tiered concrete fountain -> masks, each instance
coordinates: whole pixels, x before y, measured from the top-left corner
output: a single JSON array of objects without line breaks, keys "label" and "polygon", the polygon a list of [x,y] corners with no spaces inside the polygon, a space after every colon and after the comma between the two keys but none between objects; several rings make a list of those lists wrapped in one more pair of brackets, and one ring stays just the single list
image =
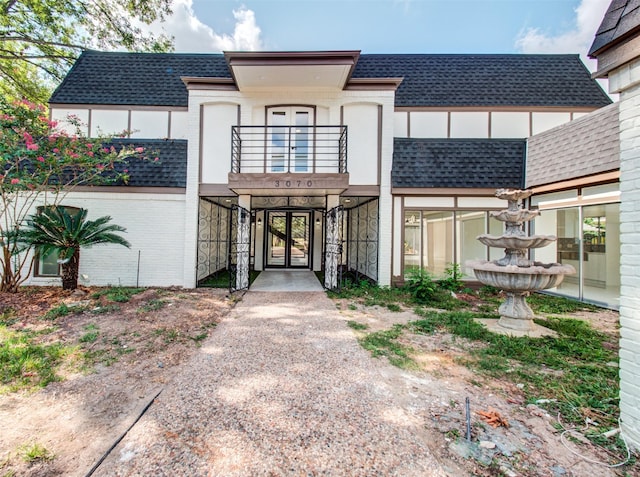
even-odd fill
[{"label": "tiered concrete fountain", "polygon": [[505,257],[492,261],[481,260],[467,262],[480,282],[503,290],[507,299],[499,307],[500,320],[483,320],[492,331],[517,335],[541,335],[551,331],[533,323],[534,313],[525,301],[530,292],[551,288],[559,285],[567,274],[575,274],[575,270],[572,266],[555,263],[547,264],[527,260],[528,249],[544,247],[555,241],[557,237],[540,235],[527,236],[524,231],[524,224],[537,216],[539,212],[522,208],[522,201],[531,195],[531,191],[510,189],[497,189],[495,196],[508,201],[508,209],[497,212],[491,212],[492,216],[505,224],[505,233],[500,236],[484,234],[476,238],[486,246],[505,248]]}]

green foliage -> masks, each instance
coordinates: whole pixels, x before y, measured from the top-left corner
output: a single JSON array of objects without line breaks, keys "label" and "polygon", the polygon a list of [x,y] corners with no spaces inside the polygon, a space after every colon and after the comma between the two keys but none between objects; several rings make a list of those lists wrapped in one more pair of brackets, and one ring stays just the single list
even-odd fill
[{"label": "green foliage", "polygon": [[85,138],[78,134],[70,134],[58,128],[56,123],[49,120],[44,108],[26,101],[8,103],[4,97],[0,98],[0,291],[15,292],[28,275],[24,273],[29,270],[27,263],[31,256],[27,253],[22,234],[28,214],[42,204],[48,209],[54,210],[71,190],[78,185],[94,185],[128,181],[127,168],[116,168],[120,164],[143,157],[144,148],[104,146],[112,137]]},{"label": "green foliage", "polygon": [[445,269],[445,274],[446,278],[439,280],[438,283],[441,288],[454,292],[457,292],[463,289],[465,283],[460,279],[464,276],[458,263],[449,263]]},{"label": "green foliage", "polygon": [[43,258],[53,253],[57,254],[62,267],[62,288],[66,290],[72,290],[77,288],[79,265],[79,252],[81,248],[88,248],[100,244],[115,244],[130,248],[130,243],[118,234],[127,230],[122,227],[114,224],[109,224],[111,217],[104,216],[94,220],[87,220],[88,210],[80,209],[75,213],[69,213],[66,207],[44,207],[41,212],[30,216],[18,234],[18,240],[29,247],[33,247]]},{"label": "green foliage", "polygon": [[374,357],[386,356],[390,363],[401,368],[408,369],[416,368],[417,365],[409,355],[412,349],[397,342],[397,340],[402,334],[404,326],[396,324],[391,329],[371,333],[359,339],[361,346],[371,352]]},{"label": "green foliage", "polygon": [[42,319],[50,321],[54,321],[58,318],[65,316],[71,313],[72,309],[65,303],[61,303],[60,305],[54,307],[49,310],[43,315]]},{"label": "green foliage", "polygon": [[414,302],[418,304],[428,305],[437,308],[450,310],[464,308],[467,304],[453,297],[450,290],[442,288],[439,282],[435,281],[429,272],[423,269],[415,269],[409,275],[405,287],[412,297]]},{"label": "green foliage", "polygon": [[21,456],[24,461],[29,463],[33,463],[37,461],[43,461],[50,460],[54,459],[54,454],[50,452],[47,448],[40,444],[36,442],[20,447],[20,452]]},{"label": "green foliage", "polygon": [[68,356],[75,352],[75,348],[63,347],[60,343],[44,344],[39,344],[34,341],[35,334],[30,332],[18,332],[10,330],[4,326],[0,326],[0,393],[36,387],[43,387],[52,382],[58,380],[55,370],[58,365]]},{"label": "green foliage", "polygon": [[611,337],[592,329],[586,321],[556,317],[536,321],[540,324],[557,332],[559,337],[532,338],[528,337],[515,337],[492,333],[474,319],[488,316],[482,314],[466,312],[440,312],[419,308],[415,311],[423,319],[409,323],[410,330],[421,333],[431,333],[442,331],[483,344],[472,349],[466,364],[482,373],[495,377],[509,379],[525,384],[524,392],[528,400],[533,402],[541,398],[554,400],[544,406],[562,414],[564,420],[575,424],[582,423],[586,417],[597,414],[602,424],[615,426],[618,413],[618,368],[609,364],[617,362],[617,353],[602,345]]},{"label": "green foliage", "polygon": [[103,296],[108,300],[114,302],[125,303],[129,301],[133,295],[143,292],[146,289],[142,288],[116,287],[110,287],[98,291],[92,294],[92,299],[97,299]]},{"label": "green foliage", "polygon": [[527,298],[527,302],[532,309],[537,313],[550,314],[561,314],[574,313],[578,311],[594,311],[598,309],[596,306],[568,298],[549,295],[547,294],[533,293]]},{"label": "green foliage", "polygon": [[164,20],[171,11],[171,0],[138,0],[133,2],[121,0],[63,1],[32,0],[28,1],[9,1],[0,3],[0,47],[2,54],[0,61],[0,96],[17,99],[25,97],[37,102],[44,103],[48,100],[52,87],[60,82],[79,53],[86,48],[113,50],[148,51],[167,51],[171,49],[172,40],[164,35],[156,35],[142,30],[138,24]]},{"label": "green foliage", "polygon": [[368,328],[368,325],[351,320],[349,320],[348,322],[347,320],[347,325],[351,328],[355,330],[364,330]]},{"label": "green foliage", "polygon": [[438,284],[433,279],[430,273],[423,269],[417,269],[412,271],[409,275],[405,286],[417,303],[427,303],[433,300],[439,290]]},{"label": "green foliage", "polygon": [[151,300],[140,307],[137,311],[139,313],[144,313],[154,311],[156,311],[164,307],[167,303],[166,301],[157,299],[153,299],[155,300]]},{"label": "green foliage", "polygon": [[80,336],[79,342],[84,343],[92,343],[96,341],[98,336],[98,326],[92,323],[85,326],[86,333],[81,337]]}]

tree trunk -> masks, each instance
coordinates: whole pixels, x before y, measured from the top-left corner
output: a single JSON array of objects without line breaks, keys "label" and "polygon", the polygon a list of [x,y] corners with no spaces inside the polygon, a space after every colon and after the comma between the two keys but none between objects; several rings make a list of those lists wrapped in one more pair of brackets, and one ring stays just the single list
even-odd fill
[{"label": "tree trunk", "polygon": [[79,266],[79,248],[76,248],[70,260],[66,263],[62,264],[62,286],[63,290],[75,290],[78,284]]},{"label": "tree trunk", "polygon": [[14,293],[18,292],[18,278],[15,274],[12,268],[12,256],[8,246],[2,247],[3,259],[3,267],[0,286],[0,291]]}]

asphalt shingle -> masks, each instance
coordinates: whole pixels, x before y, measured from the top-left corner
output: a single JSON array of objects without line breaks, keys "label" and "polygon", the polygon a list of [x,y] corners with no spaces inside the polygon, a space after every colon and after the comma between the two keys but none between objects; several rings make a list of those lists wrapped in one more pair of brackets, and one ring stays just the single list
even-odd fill
[{"label": "asphalt shingle", "polygon": [[[121,146],[144,147],[146,160],[130,158],[125,164],[120,164],[116,167],[121,172],[126,168],[130,177],[126,185],[140,187],[161,187],[182,188],[186,187],[187,157],[187,140],[159,140],[137,139],[113,139],[111,143],[117,148]],[[156,156],[159,160],[157,162],[153,160]]]},{"label": "asphalt shingle", "polygon": [[[593,79],[577,55],[502,55],[362,54],[359,59],[352,78],[377,78],[400,77],[404,78],[396,94],[395,106],[400,107],[448,107],[465,106],[495,107],[506,106],[601,107],[610,103],[610,99]],[[180,76],[232,78],[223,54],[178,54],[122,53],[87,51],[82,54],[63,82],[52,95],[50,102],[56,104],[74,104],[188,106],[188,92]]]},{"label": "asphalt shingle", "polygon": [[593,57],[596,56],[610,46],[625,40],[635,33],[640,32],[640,0],[613,0],[610,5],[596,33],[595,37],[588,54]]},{"label": "asphalt shingle", "polygon": [[395,138],[394,143],[393,165],[391,177],[393,188],[522,188],[524,179],[524,168],[526,141],[518,139],[437,139]]}]

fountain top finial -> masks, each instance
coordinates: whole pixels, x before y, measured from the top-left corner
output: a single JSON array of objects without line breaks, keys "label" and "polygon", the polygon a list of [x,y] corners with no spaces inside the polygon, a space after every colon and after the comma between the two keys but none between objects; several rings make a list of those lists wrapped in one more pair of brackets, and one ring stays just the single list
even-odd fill
[{"label": "fountain top finial", "polygon": [[518,201],[530,197],[534,191],[530,190],[531,189],[526,190],[504,188],[502,189],[496,189],[495,196],[501,199],[511,201]]}]

